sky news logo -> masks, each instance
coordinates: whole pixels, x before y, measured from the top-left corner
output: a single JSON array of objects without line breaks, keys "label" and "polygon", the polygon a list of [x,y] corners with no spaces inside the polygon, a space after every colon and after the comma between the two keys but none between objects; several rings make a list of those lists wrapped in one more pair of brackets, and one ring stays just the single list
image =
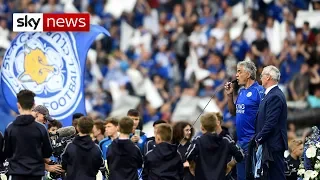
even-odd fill
[{"label": "sky news logo", "polygon": [[69,13],[61,14],[41,13],[13,13],[13,31],[16,32],[73,32],[86,32],[90,31],[90,14],[84,13]]}]

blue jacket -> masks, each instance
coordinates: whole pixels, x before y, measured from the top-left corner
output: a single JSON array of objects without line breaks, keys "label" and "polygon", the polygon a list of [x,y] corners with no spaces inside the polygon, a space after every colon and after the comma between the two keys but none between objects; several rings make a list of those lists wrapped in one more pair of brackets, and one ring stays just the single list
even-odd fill
[{"label": "blue jacket", "polygon": [[99,146],[102,152],[104,160],[106,160],[106,158],[108,150],[109,145],[112,143],[112,139],[108,137],[105,138],[99,142]]},{"label": "blue jacket", "polygon": [[278,86],[272,88],[268,94],[264,98],[261,102],[257,116],[256,121],[256,137],[255,139],[258,144],[262,144],[266,143],[266,144],[271,152],[278,151],[284,151],[288,149],[287,136],[287,106],[285,97],[282,91],[281,91]]},{"label": "blue jacket", "polygon": [[148,151],[152,150],[156,145],[155,141],[155,137],[150,137],[149,139],[148,137],[144,146],[144,153],[142,154],[146,155]]},{"label": "blue jacket", "polygon": [[[141,132],[140,136],[140,140],[136,143],[135,143],[139,148],[142,154],[143,152],[144,154],[144,148],[145,144],[147,141],[147,137],[144,132]],[[130,138],[135,134],[130,134],[130,137],[128,138]]]}]

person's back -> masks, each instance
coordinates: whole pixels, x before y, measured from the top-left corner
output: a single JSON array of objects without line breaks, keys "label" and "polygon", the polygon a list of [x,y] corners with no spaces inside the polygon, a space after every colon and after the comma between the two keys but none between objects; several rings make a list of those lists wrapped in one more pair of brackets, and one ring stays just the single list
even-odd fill
[{"label": "person's back", "polygon": [[146,180],[160,179],[163,180],[182,180],[184,175],[184,171],[183,164],[181,156],[177,150],[177,146],[169,143],[172,139],[172,129],[170,125],[166,124],[159,124],[156,131],[155,136],[155,140],[157,144],[151,151],[147,152],[144,160],[143,179]]},{"label": "person's back", "polygon": [[229,156],[232,155],[239,161],[242,160],[243,156],[238,148],[225,137],[222,137],[214,133],[206,133],[198,138],[194,140],[196,142],[193,142],[189,149],[195,148],[194,151],[198,151],[197,153],[199,154],[197,158],[194,156],[193,151],[188,152],[187,160],[194,159],[196,164],[195,173],[195,179],[207,180],[210,176],[210,180],[219,180],[224,178],[226,174],[226,166],[229,161]]},{"label": "person's back", "polygon": [[107,160],[109,171],[109,180],[126,180],[128,179],[133,180],[137,180],[139,175],[138,174],[138,169],[142,167],[143,162],[142,155],[138,146],[133,143],[129,138],[129,134],[132,132],[133,126],[133,121],[130,117],[125,117],[120,120],[119,124],[120,128],[120,133],[119,138],[114,140],[108,148],[107,155]]},{"label": "person's back", "polygon": [[73,141],[72,143],[68,144],[68,146],[66,152],[68,154],[66,168],[68,172],[66,176],[66,179],[71,179],[69,180],[75,179],[79,180],[82,179],[84,180],[95,179],[97,173],[103,162],[102,161],[102,155],[100,150],[98,146],[94,143],[89,135],[87,136],[76,136]]},{"label": "person's back", "polygon": [[181,155],[179,154],[177,150],[177,146],[175,145],[163,142],[164,143],[157,144],[157,146],[152,150],[147,153],[145,157],[145,166],[147,166],[148,172],[149,170],[148,175],[146,179],[150,179],[175,180],[179,180],[183,179],[183,175],[184,171],[183,166]]},{"label": "person's back", "polygon": [[[45,127],[41,123],[35,122],[35,118],[31,115],[21,115],[16,118],[16,120],[7,127],[5,135],[6,137],[6,148],[5,152],[9,162],[9,174],[22,175],[28,175],[39,176],[43,175],[44,167],[44,162],[43,158],[48,158],[52,155],[52,150],[48,134]],[[48,139],[46,142],[44,152],[42,149],[43,140],[44,138]]]},{"label": "person's back", "polygon": [[93,126],[93,122],[91,118],[85,117],[81,117],[78,121],[78,127],[79,135],[76,136],[72,142],[67,145],[63,154],[61,155],[62,159],[62,167],[66,172],[66,180],[95,180],[100,167],[103,167],[104,162],[100,148],[93,142],[89,134]]},{"label": "person's back", "polygon": [[39,179],[44,176],[45,166],[44,164],[45,160],[43,160],[51,157],[52,151],[52,147],[50,142],[48,133],[44,125],[39,123],[35,121],[35,118],[31,114],[31,110],[34,104],[34,93],[27,90],[23,90],[17,95],[18,99],[18,108],[21,115],[16,118],[6,129],[4,137],[5,141],[5,148],[4,150],[5,156],[8,160],[9,164],[8,174],[12,176],[12,179],[15,179],[23,177],[33,177]]},{"label": "person's back", "polygon": [[229,158],[229,155],[233,155],[238,163],[243,159],[243,154],[239,148],[231,142],[228,138],[220,136],[214,132],[216,126],[217,116],[213,113],[209,113],[201,117],[201,128],[204,134],[200,137],[194,139],[187,152],[187,160],[190,162],[194,161],[196,165],[195,166],[195,180],[218,180],[225,179],[226,173],[226,169]]},{"label": "person's back", "polygon": [[142,167],[142,155],[139,148],[132,141],[128,139],[116,139],[110,144],[107,156],[108,167],[110,172],[109,179],[112,180],[130,179],[135,180],[133,179],[138,179],[138,169]]}]

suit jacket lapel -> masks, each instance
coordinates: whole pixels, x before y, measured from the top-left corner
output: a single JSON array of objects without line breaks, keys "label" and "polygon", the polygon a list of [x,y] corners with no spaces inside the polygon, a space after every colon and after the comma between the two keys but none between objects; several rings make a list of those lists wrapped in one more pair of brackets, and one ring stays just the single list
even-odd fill
[{"label": "suit jacket lapel", "polygon": [[275,87],[271,89],[268,93],[269,94],[264,94],[264,95],[260,103],[258,112],[256,113],[255,122],[255,130],[257,127],[257,119],[258,121],[257,117],[258,119],[258,115],[261,110],[260,111],[261,106],[261,102],[262,104],[263,102],[267,97],[268,95],[274,91],[276,91],[276,88],[278,88],[278,86],[275,86]]},{"label": "suit jacket lapel", "polygon": [[276,86],[270,90],[264,97],[263,100],[266,99],[269,94],[272,93],[278,89],[280,88],[277,86]]}]

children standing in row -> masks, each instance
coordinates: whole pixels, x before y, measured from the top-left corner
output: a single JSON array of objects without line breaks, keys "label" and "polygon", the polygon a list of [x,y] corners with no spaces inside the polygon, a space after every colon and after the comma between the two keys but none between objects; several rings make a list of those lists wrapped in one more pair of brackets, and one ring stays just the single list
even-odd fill
[{"label": "children standing in row", "polygon": [[[195,164],[194,179],[199,180],[216,180],[224,179],[226,175],[227,164],[231,156],[235,157],[236,162],[240,162],[243,158],[242,151],[228,138],[223,136],[216,126],[220,123],[216,114],[217,113],[207,113],[201,117],[201,128],[203,135],[193,140],[189,146],[187,151],[184,156],[179,153],[177,140],[173,141],[173,130],[171,125],[164,123],[158,124],[155,133],[155,145],[153,149],[147,152],[143,158],[139,147],[132,142],[129,138],[134,127],[134,123],[132,119],[128,117],[122,118],[119,123],[120,133],[119,138],[114,140],[110,146],[107,154],[107,158],[110,174],[109,180],[116,180],[129,179],[136,180],[140,178],[144,180],[162,179],[163,180],[171,179],[176,180],[181,180],[185,178],[184,167],[184,163]],[[192,126],[188,124],[183,128],[188,128],[185,130],[191,132]],[[143,172],[141,176],[139,175],[137,170],[141,168],[143,165]]]}]

